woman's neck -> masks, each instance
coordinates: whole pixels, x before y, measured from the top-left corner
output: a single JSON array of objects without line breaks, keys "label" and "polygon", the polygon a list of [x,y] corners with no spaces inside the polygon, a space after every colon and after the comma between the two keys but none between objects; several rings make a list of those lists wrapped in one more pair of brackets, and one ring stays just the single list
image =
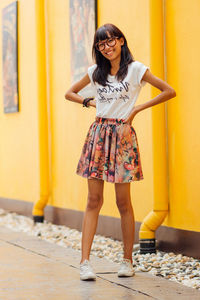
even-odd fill
[{"label": "woman's neck", "polygon": [[111,75],[116,75],[120,67],[120,63],[121,57],[118,58],[112,61],[110,61],[111,67],[110,71]]}]

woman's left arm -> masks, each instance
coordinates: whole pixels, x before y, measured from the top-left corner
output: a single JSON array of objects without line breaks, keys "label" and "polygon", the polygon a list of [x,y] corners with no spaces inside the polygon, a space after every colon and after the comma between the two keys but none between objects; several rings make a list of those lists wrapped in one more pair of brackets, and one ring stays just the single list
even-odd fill
[{"label": "woman's left arm", "polygon": [[124,122],[131,123],[136,114],[141,111],[145,109],[153,106],[166,101],[176,96],[176,93],[174,89],[166,82],[152,74],[148,68],[142,78],[142,80],[143,80],[149,83],[160,90],[161,90],[161,93],[157,96],[151,100],[139,105],[135,106],[131,113],[130,114]]}]

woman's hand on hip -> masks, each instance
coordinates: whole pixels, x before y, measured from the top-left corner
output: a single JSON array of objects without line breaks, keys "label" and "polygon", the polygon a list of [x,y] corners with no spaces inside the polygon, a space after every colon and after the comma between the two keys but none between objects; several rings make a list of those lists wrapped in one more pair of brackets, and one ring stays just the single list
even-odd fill
[{"label": "woman's hand on hip", "polygon": [[134,107],[130,114],[124,121],[126,123],[130,124],[130,126],[135,116],[139,111],[137,107]]},{"label": "woman's hand on hip", "polygon": [[95,107],[96,109],[96,101],[95,100],[91,100],[89,103],[89,106]]}]

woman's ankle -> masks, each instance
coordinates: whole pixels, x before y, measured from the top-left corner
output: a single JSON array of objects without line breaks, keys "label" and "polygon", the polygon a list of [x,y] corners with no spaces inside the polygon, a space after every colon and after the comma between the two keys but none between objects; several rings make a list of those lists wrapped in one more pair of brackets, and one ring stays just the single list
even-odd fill
[{"label": "woman's ankle", "polygon": [[86,260],[90,261],[89,260],[89,256],[87,259],[87,257],[85,258],[81,258],[80,264],[84,262]]},{"label": "woman's ankle", "polygon": [[132,264],[133,262],[133,261],[132,257],[126,256],[125,256],[122,258],[130,260],[131,262]]}]

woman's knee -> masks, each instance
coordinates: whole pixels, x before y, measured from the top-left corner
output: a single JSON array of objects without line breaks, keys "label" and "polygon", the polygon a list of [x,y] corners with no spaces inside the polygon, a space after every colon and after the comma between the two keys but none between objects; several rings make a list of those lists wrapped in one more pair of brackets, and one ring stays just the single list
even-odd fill
[{"label": "woman's knee", "polygon": [[103,199],[102,195],[96,194],[90,194],[89,192],[88,196],[87,209],[91,210],[96,209],[100,209],[102,207],[103,203]]},{"label": "woman's knee", "polygon": [[128,199],[121,197],[123,198],[119,197],[121,198],[117,198],[116,201],[117,206],[120,213],[120,214],[124,214],[128,212],[131,208],[131,206],[130,199]]}]

